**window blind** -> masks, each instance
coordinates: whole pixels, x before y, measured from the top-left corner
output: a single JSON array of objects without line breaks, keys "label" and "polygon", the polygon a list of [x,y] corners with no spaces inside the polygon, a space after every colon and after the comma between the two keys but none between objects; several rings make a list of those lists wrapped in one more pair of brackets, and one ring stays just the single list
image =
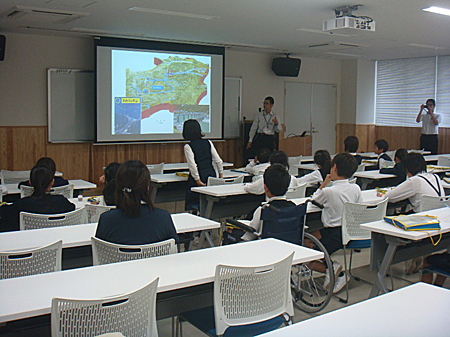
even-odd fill
[{"label": "window blind", "polygon": [[436,113],[441,114],[442,120],[439,126],[444,127],[450,127],[450,56],[439,56],[437,62],[437,76],[436,109]]},{"label": "window blind", "polygon": [[377,68],[376,103],[376,124],[384,126],[395,126],[420,127],[421,125],[415,121],[417,115],[420,109],[420,105],[425,103],[428,98],[435,98],[436,70],[436,57],[422,58],[377,61]]}]

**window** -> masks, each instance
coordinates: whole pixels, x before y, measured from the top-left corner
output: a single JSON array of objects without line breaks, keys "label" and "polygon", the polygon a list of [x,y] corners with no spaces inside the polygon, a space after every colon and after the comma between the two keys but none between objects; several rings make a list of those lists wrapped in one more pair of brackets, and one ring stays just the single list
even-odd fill
[{"label": "window", "polygon": [[395,126],[420,127],[421,125],[415,121],[421,105],[425,103],[428,98],[436,98],[436,113],[442,114],[442,120],[441,127],[450,127],[450,56],[443,57],[431,57],[423,58],[377,61],[377,68],[376,101],[376,124],[384,126]]}]

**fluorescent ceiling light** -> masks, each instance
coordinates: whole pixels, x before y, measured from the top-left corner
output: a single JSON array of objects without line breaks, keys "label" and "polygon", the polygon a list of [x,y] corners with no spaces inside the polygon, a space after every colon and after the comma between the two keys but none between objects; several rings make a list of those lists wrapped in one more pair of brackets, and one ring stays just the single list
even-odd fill
[{"label": "fluorescent ceiling light", "polygon": [[450,16],[450,9],[443,8],[434,6],[431,6],[431,7],[423,9],[423,11],[425,11],[433,13],[445,15]]},{"label": "fluorescent ceiling light", "polygon": [[214,19],[218,19],[221,17],[213,16],[203,15],[191,13],[179,12],[163,10],[154,9],[148,8],[136,7],[132,7],[127,10],[134,11],[143,12],[155,14],[166,15],[177,16],[193,18],[200,19],[210,20]]},{"label": "fluorescent ceiling light", "polygon": [[438,50],[443,50],[447,49],[445,47],[441,47],[429,45],[419,44],[411,43],[406,45],[416,47],[422,48],[426,48]]}]

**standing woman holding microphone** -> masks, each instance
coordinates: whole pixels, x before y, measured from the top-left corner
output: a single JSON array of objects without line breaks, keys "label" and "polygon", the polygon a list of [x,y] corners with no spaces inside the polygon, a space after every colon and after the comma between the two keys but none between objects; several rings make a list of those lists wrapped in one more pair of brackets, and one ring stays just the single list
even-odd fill
[{"label": "standing woman holding microphone", "polygon": [[[422,132],[420,140],[420,148],[431,152],[431,154],[437,154],[438,150],[438,126],[441,122],[442,118],[440,114],[435,114],[434,112],[436,104],[434,99],[427,99],[426,104],[422,104],[420,110],[419,114],[417,115],[416,122],[418,123],[422,122]],[[425,111],[427,113],[422,113]]]}]

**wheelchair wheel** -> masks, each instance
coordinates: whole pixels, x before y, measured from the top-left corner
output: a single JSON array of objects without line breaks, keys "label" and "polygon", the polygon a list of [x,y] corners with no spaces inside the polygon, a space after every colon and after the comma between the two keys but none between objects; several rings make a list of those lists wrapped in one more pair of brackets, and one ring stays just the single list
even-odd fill
[{"label": "wheelchair wheel", "polygon": [[[333,295],[334,277],[334,273],[330,273],[330,283],[324,288],[325,274],[313,270],[309,268],[309,264],[301,264],[299,265],[293,266],[291,276],[291,287],[294,304],[297,308],[305,312],[312,313],[320,311],[326,307]],[[320,241],[309,233],[305,233],[303,238],[312,241],[313,245],[313,249],[320,251],[324,253],[324,258],[323,262],[329,270],[332,270],[332,262],[329,255]],[[316,263],[320,263],[318,260]]]}]

